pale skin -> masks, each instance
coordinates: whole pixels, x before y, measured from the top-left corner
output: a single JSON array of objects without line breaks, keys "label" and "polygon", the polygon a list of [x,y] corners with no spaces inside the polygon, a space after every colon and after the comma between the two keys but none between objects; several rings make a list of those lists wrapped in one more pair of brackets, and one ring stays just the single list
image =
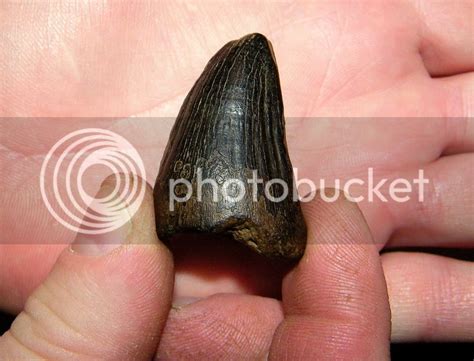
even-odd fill
[{"label": "pale skin", "polygon": [[[197,355],[215,355],[216,359],[264,358],[269,352],[271,359],[298,359],[298,352],[322,352],[316,358],[378,359],[387,355],[389,337],[394,341],[474,340],[474,271],[472,263],[423,253],[377,254],[384,247],[407,246],[469,248],[473,245],[474,161],[473,89],[474,77],[472,6],[469,2],[321,2],[292,4],[176,5],[153,2],[134,5],[123,3],[76,5],[2,4],[0,76],[0,115],[15,117],[173,117],[208,59],[226,42],[257,30],[271,39],[279,66],[287,119],[287,137],[290,156],[301,177],[359,177],[371,166],[381,178],[415,177],[421,167],[430,181],[425,194],[426,201],[360,203],[363,217],[352,204],[342,200],[331,207],[316,201],[303,207],[309,228],[309,246],[301,263],[283,279],[282,302],[269,297],[279,292],[282,274],[250,262],[245,270],[236,263],[217,262],[209,271],[209,259],[230,259],[224,247],[210,258],[204,249],[183,257],[185,250],[177,250],[174,267],[168,250],[154,237],[151,201],[149,197],[133,221],[146,231],[133,232],[126,243],[150,243],[130,246],[100,258],[71,254],[67,245],[75,239],[75,233],[55,224],[38,195],[38,175],[42,160],[51,146],[69,131],[91,126],[104,127],[124,135],[140,151],[147,169],[147,181],[153,184],[173,119],[62,119],[51,121],[23,119],[1,121],[1,201],[0,308],[17,313],[27,308],[17,320],[16,341],[4,336],[0,345],[10,352],[31,352],[42,356],[113,357],[140,345],[138,355],[147,360],[159,344],[158,355],[172,359],[190,359]],[[88,341],[82,344],[74,335],[49,333],[51,319],[64,323]],[[47,337],[30,337],[29,321],[44,331]],[[96,192],[102,179],[90,176],[90,189]],[[95,301],[85,298],[82,287],[96,294]],[[93,313],[104,315],[101,325],[93,323]],[[78,294],[60,293],[72,283]],[[116,277],[107,290],[96,285],[110,284],[109,275]],[[361,119],[333,119],[329,117],[368,117]],[[193,297],[204,298],[184,307]],[[109,257],[126,266],[115,267]],[[347,219],[345,228],[334,220]],[[128,302],[117,302],[126,293]],[[46,347],[40,342],[49,342],[56,347]],[[121,325],[130,332],[117,332]],[[27,339],[34,343],[20,346]]]}]

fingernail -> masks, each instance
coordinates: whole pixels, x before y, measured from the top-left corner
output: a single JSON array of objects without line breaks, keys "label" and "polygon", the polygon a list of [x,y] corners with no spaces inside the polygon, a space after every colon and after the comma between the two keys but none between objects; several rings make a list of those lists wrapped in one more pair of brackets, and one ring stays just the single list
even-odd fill
[{"label": "fingernail", "polygon": [[[110,213],[108,206],[113,205],[118,209],[114,213],[116,221],[107,224],[86,215],[83,220],[83,224],[74,241],[71,247],[71,251],[84,255],[98,256],[107,254],[127,243],[127,239],[131,229],[131,217],[127,209],[126,204],[122,203],[117,197],[113,197],[109,202],[104,202],[105,198],[115,193],[117,193],[115,189],[115,177],[108,177],[102,184],[94,200],[90,205],[87,213],[96,216],[105,216]],[[103,232],[107,228],[107,232]],[[87,224],[92,223],[93,225]]]},{"label": "fingernail", "polygon": [[188,305],[196,302],[202,299],[203,298],[195,297],[179,297],[172,301],[172,308],[178,310]]}]

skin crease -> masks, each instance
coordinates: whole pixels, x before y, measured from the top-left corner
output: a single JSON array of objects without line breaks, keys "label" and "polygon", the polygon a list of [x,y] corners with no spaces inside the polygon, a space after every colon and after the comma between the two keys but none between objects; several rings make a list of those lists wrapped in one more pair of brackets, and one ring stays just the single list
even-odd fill
[{"label": "skin crease", "polygon": [[[235,3],[233,12],[214,4],[192,5],[165,3],[128,4],[119,2],[78,4],[57,2],[50,5],[35,2],[22,8],[12,3],[2,4],[1,45],[0,75],[5,86],[0,87],[0,114],[9,117],[114,117],[109,119],[59,119],[55,120],[3,119],[0,125],[1,191],[0,308],[18,313],[35,287],[45,278],[62,249],[74,239],[74,233],[55,223],[44,207],[38,189],[38,175],[44,155],[57,140],[70,131],[90,126],[107,128],[125,136],[140,152],[147,170],[147,181],[153,185],[173,119],[122,119],[129,116],[175,117],[185,96],[210,57],[227,41],[258,30],[272,41],[280,71],[287,122],[287,139],[291,159],[301,178],[362,177],[370,166],[380,178],[414,177],[421,167],[431,182],[426,191],[426,202],[359,204],[378,248],[398,246],[423,246],[472,247],[474,225],[472,221],[474,125],[467,117],[472,116],[473,95],[472,22],[468,20],[473,6],[465,2],[432,4],[416,1],[410,2],[309,2],[290,4]],[[473,339],[474,320],[465,311],[473,301],[473,270],[470,263],[419,254],[410,255],[420,262],[408,262],[402,252],[381,256],[389,292],[394,340],[422,340]],[[262,267],[260,280],[255,280],[226,262],[210,271],[205,269],[207,250],[199,250],[192,264],[176,255],[175,297],[201,297],[220,292],[276,295],[283,273]],[[102,176],[90,174],[86,181],[92,195],[98,189]],[[217,251],[214,258],[230,259],[225,250]],[[266,299],[272,312],[279,314],[279,306]],[[277,326],[276,317],[270,317],[269,330]],[[357,119],[331,119],[327,117],[372,117]],[[434,300],[428,309],[421,299]],[[430,273],[433,268],[442,269],[441,273]],[[258,261],[248,267],[260,268]]]}]

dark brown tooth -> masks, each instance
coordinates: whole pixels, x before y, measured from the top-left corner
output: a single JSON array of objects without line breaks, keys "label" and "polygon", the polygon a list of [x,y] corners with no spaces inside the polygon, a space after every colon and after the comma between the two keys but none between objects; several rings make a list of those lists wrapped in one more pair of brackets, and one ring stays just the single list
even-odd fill
[{"label": "dark brown tooth", "polygon": [[[293,200],[293,171],[286,147],[283,104],[277,67],[270,42],[262,34],[252,34],[228,43],[214,55],[184,101],[173,128],[161,164],[154,190],[157,232],[160,239],[166,240],[176,235],[186,233],[202,233],[227,234],[250,247],[255,251],[269,257],[296,259],[302,256],[306,242],[306,227],[299,203]],[[272,179],[281,179],[288,185],[289,195],[279,203],[265,197],[264,183]],[[223,194],[224,183],[232,178],[243,182],[245,190],[242,200],[232,201]],[[188,191],[184,184],[172,185],[170,180],[186,179],[192,186],[192,197],[185,202],[177,202],[171,197],[184,197]],[[198,191],[199,168],[203,179],[215,180],[217,186],[217,201],[213,200],[214,191],[211,184],[202,184],[202,196],[199,202]],[[258,185],[256,201],[254,201],[254,185],[247,181],[253,177],[254,169],[258,178],[263,178],[264,184]],[[235,183],[225,189],[230,197],[235,197],[240,186]],[[270,189],[274,197],[281,196],[282,186],[274,184]]]}]

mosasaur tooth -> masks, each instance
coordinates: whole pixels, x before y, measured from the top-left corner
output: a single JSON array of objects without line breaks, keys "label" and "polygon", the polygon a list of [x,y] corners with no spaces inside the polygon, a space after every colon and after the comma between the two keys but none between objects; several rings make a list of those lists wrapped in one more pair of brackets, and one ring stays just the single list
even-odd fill
[{"label": "mosasaur tooth", "polygon": [[[214,234],[227,234],[258,252],[269,257],[296,259],[302,256],[306,242],[306,227],[299,202],[294,200],[293,189],[293,171],[286,145],[283,106],[279,77],[274,55],[270,42],[262,34],[252,34],[228,43],[214,55],[184,101],[172,130],[161,164],[154,191],[157,233],[160,239],[167,240],[176,235],[189,233]],[[283,199],[285,188],[287,184],[288,196]]]}]

